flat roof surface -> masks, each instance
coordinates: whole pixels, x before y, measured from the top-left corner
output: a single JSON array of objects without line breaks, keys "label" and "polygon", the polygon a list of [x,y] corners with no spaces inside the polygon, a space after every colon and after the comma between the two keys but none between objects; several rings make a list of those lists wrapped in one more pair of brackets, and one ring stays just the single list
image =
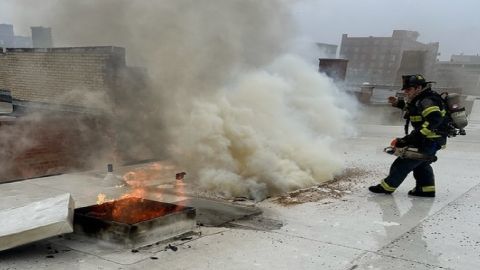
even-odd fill
[{"label": "flat roof surface", "polygon": [[[134,252],[103,247],[87,241],[68,236],[52,238],[0,253],[0,269],[220,269],[440,269],[480,269],[480,166],[480,123],[472,122],[467,129],[467,136],[450,139],[447,148],[438,153],[439,160],[432,165],[436,176],[437,198],[413,198],[406,195],[415,184],[411,174],[393,195],[375,195],[366,190],[369,185],[377,184],[387,173],[389,167],[394,158],[381,151],[392,139],[402,135],[403,126],[362,125],[357,136],[346,141],[339,146],[344,153],[347,166],[357,172],[348,177],[342,190],[343,196],[328,196],[316,201],[285,206],[270,198],[255,205],[263,211],[261,215],[215,227],[199,226],[192,237],[171,242],[172,249],[165,242]],[[26,204],[31,200],[60,193],[71,192],[77,207],[93,203],[99,191],[111,196],[122,191],[118,189],[98,185],[98,178],[104,177],[99,173],[87,173],[56,176],[0,185],[0,209]],[[193,193],[180,195],[173,192],[165,192],[160,199],[169,203],[194,197]],[[165,175],[159,175],[153,185],[167,187],[174,168],[165,166]],[[331,187],[329,193],[340,192]]]}]

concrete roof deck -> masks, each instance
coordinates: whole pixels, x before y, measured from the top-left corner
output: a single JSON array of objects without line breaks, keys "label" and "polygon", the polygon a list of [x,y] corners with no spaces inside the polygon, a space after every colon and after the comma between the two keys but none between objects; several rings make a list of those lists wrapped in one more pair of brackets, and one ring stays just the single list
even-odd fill
[{"label": "concrete roof deck", "polygon": [[[103,247],[83,239],[77,239],[73,236],[55,237],[0,253],[0,269],[220,269],[465,269],[480,269],[480,177],[480,123],[472,123],[467,130],[468,136],[450,139],[447,150],[438,153],[439,159],[433,166],[436,174],[437,198],[409,198],[406,193],[415,183],[410,175],[393,195],[376,195],[368,192],[367,187],[378,182],[387,172],[393,158],[381,152],[383,146],[403,132],[403,126],[362,126],[357,137],[346,142],[342,145],[348,167],[358,168],[368,173],[352,178],[347,195],[339,198],[326,198],[319,201],[287,206],[282,205],[271,199],[255,204],[264,211],[262,215],[249,219],[234,221],[223,227],[198,227],[192,238],[171,242],[178,250],[169,249],[165,243],[141,249],[136,252]],[[98,186],[98,176],[92,173],[63,175],[0,185],[0,209],[26,204],[30,201],[54,195],[58,193],[71,192],[77,207],[94,203],[99,192],[114,196],[124,191],[120,189]],[[178,194],[166,192],[161,199],[168,202],[180,201]],[[155,185],[169,182],[157,181]]]}]

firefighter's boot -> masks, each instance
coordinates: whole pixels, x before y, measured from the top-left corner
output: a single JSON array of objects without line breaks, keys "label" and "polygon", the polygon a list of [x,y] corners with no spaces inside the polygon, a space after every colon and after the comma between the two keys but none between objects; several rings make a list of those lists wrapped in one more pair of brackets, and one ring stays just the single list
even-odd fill
[{"label": "firefighter's boot", "polygon": [[379,185],[371,186],[369,187],[369,191],[370,191],[374,193],[379,193],[390,194],[394,192],[392,191],[388,191],[385,189],[384,188],[381,184],[377,184]]},{"label": "firefighter's boot", "polygon": [[435,197],[435,187],[433,186],[427,186],[425,187],[416,187],[408,192],[408,195],[412,196],[423,197]]}]

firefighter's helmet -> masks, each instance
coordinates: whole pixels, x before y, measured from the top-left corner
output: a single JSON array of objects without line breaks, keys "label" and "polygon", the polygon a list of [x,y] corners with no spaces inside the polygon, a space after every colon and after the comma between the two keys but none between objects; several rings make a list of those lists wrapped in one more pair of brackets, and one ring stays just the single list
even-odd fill
[{"label": "firefighter's helmet", "polygon": [[418,74],[414,75],[403,75],[402,78],[402,90],[403,90],[410,87],[415,87],[420,86],[425,87],[427,84],[428,83],[422,75]]}]

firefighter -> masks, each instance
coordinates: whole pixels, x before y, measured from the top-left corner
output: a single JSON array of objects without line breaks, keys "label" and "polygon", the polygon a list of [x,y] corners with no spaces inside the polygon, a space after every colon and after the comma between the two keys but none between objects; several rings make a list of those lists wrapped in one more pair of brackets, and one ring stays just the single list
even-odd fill
[{"label": "firefighter", "polygon": [[[395,107],[403,109],[406,121],[405,132],[407,135],[402,138],[397,138],[392,141],[392,147],[400,148],[407,147],[417,148],[419,152],[427,156],[434,157],[437,151],[445,146],[447,135],[447,122],[445,118],[446,113],[444,104],[440,96],[429,87],[431,82],[427,82],[422,75],[406,75],[401,77],[403,82],[402,89],[405,95],[405,100],[400,100],[393,97],[389,97],[389,102]],[[413,171],[413,175],[416,181],[416,186],[408,192],[408,195],[424,197],[435,197],[435,187],[434,174],[431,165],[432,161],[411,159],[398,157],[391,165],[389,175],[377,185],[368,187],[371,192],[389,194],[393,193],[404,180],[409,173]],[[412,132],[408,134],[408,126],[411,124],[413,128]]]}]

